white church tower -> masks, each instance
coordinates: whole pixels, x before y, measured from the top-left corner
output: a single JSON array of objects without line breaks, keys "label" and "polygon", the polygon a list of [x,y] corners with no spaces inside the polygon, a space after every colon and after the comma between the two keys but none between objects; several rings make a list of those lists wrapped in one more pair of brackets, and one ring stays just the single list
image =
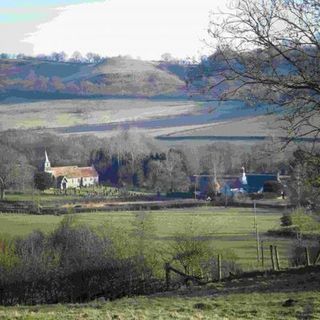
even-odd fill
[{"label": "white church tower", "polygon": [[248,183],[247,184],[247,179],[245,171],[245,169],[246,168],[242,167],[242,173],[241,182],[243,185],[247,185]]},{"label": "white church tower", "polygon": [[49,160],[48,157],[46,150],[45,151],[45,155],[44,170],[46,172],[50,172],[51,168],[51,165]]}]

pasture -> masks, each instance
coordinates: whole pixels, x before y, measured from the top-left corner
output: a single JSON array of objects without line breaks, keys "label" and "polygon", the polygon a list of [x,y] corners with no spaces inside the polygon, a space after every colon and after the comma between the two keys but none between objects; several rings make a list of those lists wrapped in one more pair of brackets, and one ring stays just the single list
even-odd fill
[{"label": "pasture", "polygon": [[[227,319],[231,320],[248,319],[319,319],[320,309],[320,293],[315,291],[306,291],[308,292],[254,293],[247,293],[223,295],[213,295],[202,296],[201,292],[192,297],[177,296],[163,297],[140,297],[126,298],[110,302],[93,302],[86,304],[34,306],[0,307],[0,319],[36,319],[40,320],[59,319],[63,320],[72,319],[124,319],[128,320],[157,319],[183,319],[202,320]],[[287,307],[283,305],[287,300],[293,298],[295,302],[293,306]]]},{"label": "pasture", "polygon": [[[250,270],[262,266],[257,262],[256,253],[256,236],[254,226],[254,215],[251,208],[232,208],[200,207],[202,208],[171,209],[147,212],[148,220],[152,225],[151,231],[148,241],[156,243],[158,247],[165,251],[175,237],[180,234],[189,234],[209,242],[212,250],[227,255],[232,255],[245,270]],[[9,239],[18,236],[25,236],[35,230],[46,232],[53,231],[64,218],[64,216],[13,214],[0,213],[0,237]],[[122,233],[129,237],[134,228],[137,212],[123,211],[113,212],[101,212],[72,214],[76,224],[83,224],[101,230],[113,229]],[[266,232],[271,229],[276,229],[280,227],[281,212],[260,209],[257,213],[256,221],[257,221],[260,238],[263,242],[266,260],[265,267],[270,267],[269,250],[269,245],[273,244],[278,246],[282,266],[286,266],[290,247],[291,239],[279,238],[267,236]]]},{"label": "pasture", "polygon": [[1,130],[14,129],[58,128],[65,127],[71,127],[79,125],[88,126],[111,123],[121,123],[129,121],[143,120],[156,118],[178,116],[185,113],[190,113],[199,106],[197,103],[184,100],[179,101],[165,100],[133,99],[70,99],[72,100],[21,101],[8,103],[0,102],[1,126]]}]

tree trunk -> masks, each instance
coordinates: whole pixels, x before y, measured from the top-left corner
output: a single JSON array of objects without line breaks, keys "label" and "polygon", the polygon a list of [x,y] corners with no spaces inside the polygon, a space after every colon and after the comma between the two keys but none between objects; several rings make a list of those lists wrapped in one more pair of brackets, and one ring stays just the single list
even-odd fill
[{"label": "tree trunk", "polygon": [[5,194],[5,190],[3,186],[1,186],[0,189],[0,200],[4,200]]}]

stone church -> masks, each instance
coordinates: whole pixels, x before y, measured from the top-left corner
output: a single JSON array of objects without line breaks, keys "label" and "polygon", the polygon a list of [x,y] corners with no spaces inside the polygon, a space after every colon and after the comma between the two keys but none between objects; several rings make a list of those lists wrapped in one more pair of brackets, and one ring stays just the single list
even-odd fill
[{"label": "stone church", "polygon": [[96,185],[99,183],[99,177],[97,172],[93,166],[87,167],[69,166],[55,167],[51,167],[51,166],[46,150],[45,152],[44,171],[51,174],[54,177],[57,184],[57,188],[62,189],[84,187]]}]

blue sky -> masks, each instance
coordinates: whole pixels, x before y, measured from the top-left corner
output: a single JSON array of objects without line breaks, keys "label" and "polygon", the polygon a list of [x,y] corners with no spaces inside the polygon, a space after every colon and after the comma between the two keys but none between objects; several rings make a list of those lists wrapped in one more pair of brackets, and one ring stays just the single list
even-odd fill
[{"label": "blue sky", "polygon": [[36,21],[47,16],[46,15],[45,13],[36,13],[28,12],[30,13],[16,12],[11,12],[13,13],[8,13],[0,14],[0,23],[8,24],[25,22],[28,21]]},{"label": "blue sky", "polygon": [[207,29],[209,21],[209,12],[214,11],[224,6],[228,0],[89,0],[0,0],[0,52],[13,53],[22,53],[35,55],[43,53],[49,54],[55,51],[64,51],[70,56],[75,51],[79,51],[84,55],[90,51],[105,56],[129,55],[135,58],[154,60],[159,59],[163,53],[170,53],[176,58],[197,57],[206,54],[203,40],[207,35]]},{"label": "blue sky", "polygon": [[19,23],[29,21],[38,21],[48,16],[45,11],[39,12],[31,12],[27,9],[41,9],[46,8],[61,7],[71,5],[86,3],[100,2],[105,0],[31,0],[0,0],[0,23],[10,24],[15,23]]},{"label": "blue sky", "polygon": [[89,3],[102,1],[104,0],[31,0],[33,1],[27,0],[1,0],[0,4],[0,8],[20,8],[46,6],[63,6],[82,3]]}]

